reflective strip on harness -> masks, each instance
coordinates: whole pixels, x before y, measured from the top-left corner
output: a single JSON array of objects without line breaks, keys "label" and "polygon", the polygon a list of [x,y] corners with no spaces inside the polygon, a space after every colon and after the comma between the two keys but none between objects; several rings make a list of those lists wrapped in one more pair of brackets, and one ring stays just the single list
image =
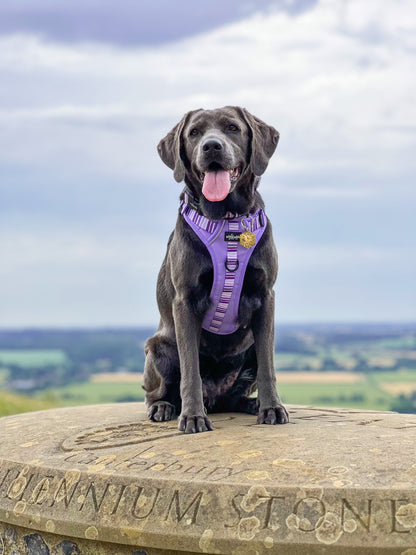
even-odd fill
[{"label": "reflective strip on harness", "polygon": [[[242,287],[246,270],[249,260],[266,228],[267,219],[262,209],[245,217],[212,221],[202,216],[184,201],[181,212],[186,221],[208,249],[212,260],[214,275],[213,283],[210,295],[211,305],[204,317],[202,328],[215,334],[226,335],[232,333],[238,329],[238,310]],[[256,237],[256,245],[250,248],[243,247],[237,237],[248,228]]]}]

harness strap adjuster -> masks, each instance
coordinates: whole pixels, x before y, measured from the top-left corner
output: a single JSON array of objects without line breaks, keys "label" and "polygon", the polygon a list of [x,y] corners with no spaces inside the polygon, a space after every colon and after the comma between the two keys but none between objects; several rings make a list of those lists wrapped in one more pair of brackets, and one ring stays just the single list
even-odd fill
[{"label": "harness strap adjuster", "polygon": [[229,262],[226,258],[224,262],[225,263],[225,267],[227,270],[228,271],[233,273],[236,272],[239,267],[239,261],[238,258],[235,262],[235,266],[234,268],[230,268],[228,265],[228,261]]}]

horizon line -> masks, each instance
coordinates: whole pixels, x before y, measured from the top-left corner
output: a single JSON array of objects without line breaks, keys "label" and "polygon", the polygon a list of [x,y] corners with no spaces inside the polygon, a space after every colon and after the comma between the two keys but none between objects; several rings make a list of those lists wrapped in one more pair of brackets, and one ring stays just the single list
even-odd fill
[{"label": "horizon line", "polygon": [[[104,324],[76,325],[72,324],[68,325],[61,324],[43,325],[37,325],[27,324],[29,325],[7,326],[0,326],[0,333],[14,331],[54,331],[109,330],[119,331],[137,329],[157,329],[157,324]],[[371,320],[359,321],[355,320],[319,321],[283,321],[275,322],[275,327],[283,326],[288,327],[299,326],[372,326],[416,326],[416,319],[414,320],[399,320],[389,321]]]}]

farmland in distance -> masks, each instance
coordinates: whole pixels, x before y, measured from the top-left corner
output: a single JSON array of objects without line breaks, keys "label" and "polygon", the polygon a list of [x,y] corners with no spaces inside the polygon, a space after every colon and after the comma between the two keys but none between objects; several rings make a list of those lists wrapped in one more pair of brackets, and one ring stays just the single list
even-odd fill
[{"label": "farmland in distance", "polygon": [[[302,325],[278,326],[275,361],[279,394],[285,403],[416,412],[416,324]],[[93,330],[0,330],[0,415],[58,406],[134,401],[144,400],[141,384],[144,361],[143,344],[154,331],[147,329]]]}]

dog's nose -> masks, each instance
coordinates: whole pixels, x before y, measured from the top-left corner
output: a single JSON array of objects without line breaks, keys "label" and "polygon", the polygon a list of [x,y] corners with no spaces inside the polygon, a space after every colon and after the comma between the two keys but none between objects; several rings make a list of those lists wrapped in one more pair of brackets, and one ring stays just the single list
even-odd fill
[{"label": "dog's nose", "polygon": [[220,151],[224,148],[223,147],[220,141],[216,139],[207,139],[202,146],[202,150],[205,152],[214,151]]}]

